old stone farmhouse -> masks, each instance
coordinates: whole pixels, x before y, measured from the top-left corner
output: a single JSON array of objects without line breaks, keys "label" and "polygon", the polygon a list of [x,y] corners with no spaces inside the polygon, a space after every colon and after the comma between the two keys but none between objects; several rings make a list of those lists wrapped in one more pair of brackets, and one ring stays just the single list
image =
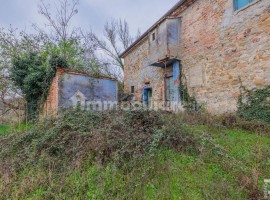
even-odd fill
[{"label": "old stone farmhouse", "polygon": [[270,0],[181,0],[125,51],[121,56],[124,60],[125,64],[124,75],[125,92],[134,94],[134,101],[142,101],[147,104],[154,104],[158,102],[177,102],[181,101],[179,93],[179,74],[182,73],[190,94],[194,96],[199,103],[204,104],[207,109],[213,113],[230,112],[236,110],[237,102],[239,94],[240,78],[243,84],[249,88],[260,87],[270,84]]},{"label": "old stone farmhouse", "polygon": [[58,68],[55,76],[51,84],[48,96],[44,105],[43,115],[51,115],[55,116],[59,110],[68,108],[72,107],[76,107],[79,105],[84,109],[104,110],[109,109],[106,105],[109,106],[117,104],[118,98],[118,91],[117,80],[109,77],[98,77],[90,76],[86,73],[78,71],[70,70],[62,68]]}]

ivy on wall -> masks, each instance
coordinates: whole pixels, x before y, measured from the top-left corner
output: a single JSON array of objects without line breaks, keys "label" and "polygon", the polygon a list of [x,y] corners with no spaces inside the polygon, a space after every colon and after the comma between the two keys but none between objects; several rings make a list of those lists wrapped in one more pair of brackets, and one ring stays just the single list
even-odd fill
[{"label": "ivy on wall", "polygon": [[238,102],[238,110],[237,112],[239,116],[247,120],[259,120],[270,123],[270,85],[266,86],[263,88],[257,89],[259,88],[250,89],[250,90],[245,87],[241,84],[240,89],[240,96]]},{"label": "ivy on wall", "polygon": [[201,110],[201,105],[199,105],[199,104],[194,96],[190,96],[187,85],[187,81],[185,76],[183,72],[183,70],[181,64],[180,65],[180,72],[179,77],[180,81],[179,86],[179,91],[180,97],[182,104],[187,112],[197,112]]},{"label": "ivy on wall", "polygon": [[[238,108],[237,112],[238,116],[247,120],[258,120],[270,123],[270,85],[266,86],[263,88],[255,88],[250,90],[244,87],[241,82],[240,91],[240,95],[238,101]],[[180,73],[179,77],[180,81],[179,88],[180,98],[183,105],[186,111],[191,112],[198,112],[202,110],[202,105],[199,104],[194,96],[191,96],[188,90],[187,84],[187,80],[183,72],[181,65],[180,66]]]},{"label": "ivy on wall", "polygon": [[30,52],[18,57],[14,57],[12,61],[12,67],[10,71],[10,75],[14,83],[21,91],[24,96],[27,103],[27,116],[28,120],[33,120],[37,117],[40,107],[42,103],[47,97],[50,85],[55,75],[57,67],[67,67],[67,64],[65,60],[57,55],[51,55],[49,59],[37,53]]},{"label": "ivy on wall", "polygon": [[24,49],[18,49],[18,52],[11,55],[11,66],[9,71],[11,80],[23,96],[27,102],[26,113],[27,120],[34,120],[38,118],[39,113],[42,109],[43,104],[46,100],[51,82],[55,75],[57,67],[71,68],[75,70],[84,71],[93,74],[100,74],[99,66],[94,58],[85,56],[85,54],[79,40],[75,39],[66,40],[60,41],[56,44],[49,43],[46,41],[41,45],[36,48]]}]

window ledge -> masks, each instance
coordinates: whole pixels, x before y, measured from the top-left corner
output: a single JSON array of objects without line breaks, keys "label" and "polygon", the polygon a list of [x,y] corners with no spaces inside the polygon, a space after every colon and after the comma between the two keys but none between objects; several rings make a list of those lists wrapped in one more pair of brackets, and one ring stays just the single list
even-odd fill
[{"label": "window ledge", "polygon": [[262,0],[255,0],[255,1],[250,3],[242,8],[238,10],[234,11],[234,15],[236,15],[250,7],[256,4]]}]

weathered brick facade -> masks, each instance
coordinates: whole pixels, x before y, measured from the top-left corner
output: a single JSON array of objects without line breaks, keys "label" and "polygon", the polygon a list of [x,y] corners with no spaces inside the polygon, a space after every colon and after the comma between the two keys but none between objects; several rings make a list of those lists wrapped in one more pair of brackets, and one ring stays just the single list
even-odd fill
[{"label": "weathered brick facade", "polygon": [[[260,87],[270,84],[270,0],[258,0],[237,11],[234,10],[233,0],[187,0],[182,3],[169,14],[166,18],[180,18],[181,22],[179,34],[179,43],[177,48],[167,53],[180,60],[183,73],[186,78],[188,87],[190,94],[195,96],[198,102],[204,104],[209,111],[215,113],[228,112],[235,111],[239,94],[240,78],[243,84],[249,88]],[[150,66],[148,62],[154,52],[151,52],[150,48],[152,32],[164,23],[162,19],[155,28],[150,29],[149,33],[138,41],[122,55],[125,61],[125,91],[130,92],[131,86],[135,86],[135,100],[141,100],[143,88],[145,83],[149,83],[153,89],[152,99],[155,101],[164,101],[164,68]]]},{"label": "weathered brick facade", "polygon": [[43,114],[47,116],[49,115],[56,116],[58,108],[59,103],[58,105],[59,86],[59,78],[64,72],[65,71],[64,68],[58,68],[55,76],[51,84],[48,95],[46,101],[44,105],[44,110]]}]

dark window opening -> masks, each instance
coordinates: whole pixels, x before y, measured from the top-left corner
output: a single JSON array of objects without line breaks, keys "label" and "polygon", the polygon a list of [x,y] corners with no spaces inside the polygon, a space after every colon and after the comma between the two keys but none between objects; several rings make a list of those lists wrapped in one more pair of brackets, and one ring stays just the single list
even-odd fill
[{"label": "dark window opening", "polygon": [[255,0],[234,0],[234,9],[237,10],[238,10],[246,6],[254,1]]},{"label": "dark window opening", "polygon": [[152,41],[155,41],[156,37],[156,34],[154,33],[152,33]]},{"label": "dark window opening", "polygon": [[131,93],[133,94],[135,91],[135,87],[133,86],[131,86]]},{"label": "dark window opening", "polygon": [[173,76],[173,66],[171,65],[167,66],[166,66],[165,70],[166,69],[165,73],[166,71],[166,76]]}]

